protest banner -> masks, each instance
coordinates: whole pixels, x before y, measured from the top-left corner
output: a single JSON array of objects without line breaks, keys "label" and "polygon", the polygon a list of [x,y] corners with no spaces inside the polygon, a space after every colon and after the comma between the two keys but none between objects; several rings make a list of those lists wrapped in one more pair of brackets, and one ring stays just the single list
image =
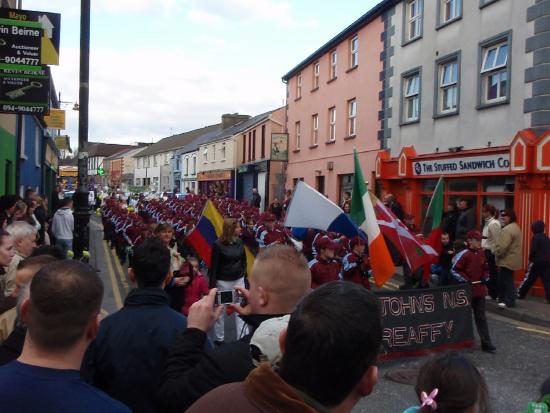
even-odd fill
[{"label": "protest banner", "polygon": [[381,291],[376,293],[380,301],[383,323],[383,353],[379,359],[386,360],[402,357],[418,356],[434,352],[473,346],[474,340],[472,322],[471,297],[471,287],[468,283],[454,286],[415,290],[395,291]]}]

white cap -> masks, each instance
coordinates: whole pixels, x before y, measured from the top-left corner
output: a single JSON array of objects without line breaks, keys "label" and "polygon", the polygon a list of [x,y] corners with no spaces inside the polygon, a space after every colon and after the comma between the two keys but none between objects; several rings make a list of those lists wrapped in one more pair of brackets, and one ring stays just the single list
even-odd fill
[{"label": "white cap", "polygon": [[256,366],[264,362],[270,362],[271,364],[275,364],[281,359],[282,355],[279,343],[280,332],[287,328],[290,317],[290,315],[285,315],[285,316],[269,319],[260,324],[260,326],[256,329],[250,342],[250,346],[253,362]]}]

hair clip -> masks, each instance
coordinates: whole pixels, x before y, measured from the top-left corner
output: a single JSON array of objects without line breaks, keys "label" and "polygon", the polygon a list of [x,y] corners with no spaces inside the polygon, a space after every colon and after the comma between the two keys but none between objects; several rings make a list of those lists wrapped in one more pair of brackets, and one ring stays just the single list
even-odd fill
[{"label": "hair clip", "polygon": [[435,396],[436,397],[438,393],[438,389],[436,388],[432,390],[432,392],[428,395],[427,396],[426,392],[421,392],[421,399],[422,403],[421,407],[427,406],[431,407],[431,409],[435,411],[437,408],[437,404],[435,400]]}]

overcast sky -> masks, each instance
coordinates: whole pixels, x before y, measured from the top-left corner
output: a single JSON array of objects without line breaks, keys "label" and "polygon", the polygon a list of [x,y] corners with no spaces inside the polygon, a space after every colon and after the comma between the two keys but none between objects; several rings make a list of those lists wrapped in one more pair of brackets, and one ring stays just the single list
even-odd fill
[{"label": "overcast sky", "polygon": [[[236,112],[254,115],[283,105],[285,92],[281,77],[315,50],[374,6],[379,0],[341,0],[337,2],[313,0],[92,0],[90,75],[90,111],[89,140],[114,143],[155,142],[167,136],[219,122],[222,113]],[[76,0],[23,0],[23,9],[62,13],[60,65],[52,68],[55,83],[62,101],[78,101],[79,37],[80,2]],[[67,132],[76,148],[78,125],[78,112],[72,111],[72,103],[63,105],[67,112]]]}]

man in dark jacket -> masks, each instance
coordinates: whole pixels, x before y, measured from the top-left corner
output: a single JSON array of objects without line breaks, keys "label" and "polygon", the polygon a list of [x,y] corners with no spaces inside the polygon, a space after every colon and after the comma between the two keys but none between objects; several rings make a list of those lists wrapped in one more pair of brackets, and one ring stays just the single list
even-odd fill
[{"label": "man in dark jacket", "polygon": [[531,250],[529,256],[529,265],[528,270],[518,289],[517,293],[518,299],[524,299],[528,292],[539,276],[542,280],[545,292],[546,302],[550,304],[550,238],[544,233],[545,225],[544,221],[538,220],[532,224],[533,237],[531,243]]},{"label": "man in dark jacket", "polygon": [[163,374],[159,397],[163,404],[164,412],[183,412],[194,402],[209,391],[224,384],[244,380],[254,367],[249,346],[251,338],[256,328],[265,320],[291,313],[297,304],[309,291],[311,282],[309,269],[303,256],[292,247],[276,245],[270,248],[262,250],[256,258],[250,279],[250,290],[239,289],[249,303],[245,306],[237,305],[231,306],[250,327],[250,334],[235,342],[229,343],[211,350],[205,350],[206,335],[223,309],[212,305],[217,289],[211,290],[209,296],[194,304],[189,311],[188,328],[183,332],[167,362]]},{"label": "man in dark jacket", "polygon": [[476,218],[474,209],[472,208],[468,199],[462,198],[458,201],[458,205],[460,213],[457,220],[456,228],[455,239],[465,240],[468,232],[476,229]]},{"label": "man in dark jacket", "polygon": [[260,208],[261,204],[261,196],[258,192],[257,188],[253,188],[252,191],[251,202],[250,200],[251,205],[257,208]]},{"label": "man in dark jacket", "polygon": [[186,327],[186,318],[169,307],[169,299],[163,289],[171,281],[172,275],[170,271],[170,252],[159,239],[148,239],[134,250],[132,266],[128,271],[129,278],[139,286],[129,293],[122,309],[102,320],[97,338],[89,348],[82,366],[82,375],[91,384],[129,406],[134,413],[159,411],[156,398],[163,366],[178,337]]},{"label": "man in dark jacket", "polygon": [[306,297],[292,314],[287,329],[282,331],[279,340],[283,355],[278,369],[274,369],[266,362],[250,373],[245,382],[227,384],[211,392],[202,398],[189,409],[188,413],[216,412],[235,413],[286,412],[293,413],[350,412],[362,398],[371,394],[377,381],[378,371],[376,363],[382,339],[382,324],[378,302],[374,295],[363,287],[347,282],[333,282],[322,286]]}]

